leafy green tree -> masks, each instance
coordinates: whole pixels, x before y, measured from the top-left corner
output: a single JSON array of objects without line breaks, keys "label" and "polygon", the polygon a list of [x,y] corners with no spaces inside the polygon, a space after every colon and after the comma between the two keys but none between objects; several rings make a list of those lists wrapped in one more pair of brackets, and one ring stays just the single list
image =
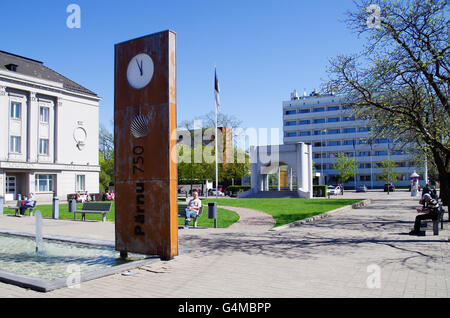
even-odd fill
[{"label": "leafy green tree", "polygon": [[99,163],[101,171],[99,176],[100,188],[101,192],[104,192],[106,188],[107,188],[114,184],[115,177],[114,166],[114,137],[112,133],[107,130],[104,126],[101,126],[99,133]]},{"label": "leafy green tree", "polygon": [[340,173],[337,176],[342,184],[346,182],[353,175],[358,172],[358,168],[355,160],[353,159],[349,159],[347,155],[343,153],[338,153],[335,164],[334,162],[333,164],[333,168]]},{"label": "leafy green tree", "polygon": [[[400,175],[395,169],[397,166],[395,162],[386,158],[387,159],[383,160],[379,166],[382,170],[380,174],[377,176],[378,180],[381,180],[387,183],[392,183],[396,181]],[[389,186],[388,188],[388,195],[389,193]]]},{"label": "leafy green tree", "polygon": [[424,152],[437,169],[441,188],[440,195],[444,205],[448,205],[450,193],[450,105],[448,99],[449,94],[450,48],[450,36],[448,12],[450,3],[446,0],[355,0],[356,10],[348,12],[346,21],[348,26],[367,42],[364,48],[359,54],[341,55],[331,60],[331,65],[329,70],[331,79],[327,87],[337,93],[344,95],[349,99],[356,117],[370,120],[381,128],[377,133],[385,137],[400,136],[405,146],[414,143],[416,148]]}]

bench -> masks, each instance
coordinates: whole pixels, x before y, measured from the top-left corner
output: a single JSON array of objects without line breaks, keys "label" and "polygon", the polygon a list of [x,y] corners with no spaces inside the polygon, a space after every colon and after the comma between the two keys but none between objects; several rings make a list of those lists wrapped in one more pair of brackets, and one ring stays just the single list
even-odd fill
[{"label": "bench", "polygon": [[82,209],[73,211],[75,221],[77,218],[77,213],[81,213],[82,215],[82,221],[86,220],[85,216],[87,215],[85,214],[102,214],[102,221],[105,222],[107,213],[109,213],[111,209],[112,203],[83,203]]},{"label": "bench", "polygon": [[[7,208],[14,210],[15,210],[15,216],[19,216],[20,207],[22,206],[22,201],[17,201],[15,205],[7,205]],[[25,214],[27,210],[29,211],[29,215],[31,216],[33,215],[33,211],[36,207],[37,202],[35,200],[33,206],[34,207],[28,208],[25,210]]]},{"label": "bench", "polygon": [[[186,216],[185,210],[187,209],[187,204],[178,204],[178,216],[181,217],[185,218]],[[196,217],[193,217],[194,223],[194,228],[197,228],[197,219],[202,215],[203,211],[203,204],[200,208],[198,213]]]},{"label": "bench", "polygon": [[443,229],[443,216],[445,211],[444,210],[442,204],[439,204],[439,211],[438,216],[434,219],[424,220],[423,219],[422,224],[425,224],[425,228],[428,222],[432,222],[433,224],[433,234],[435,235],[439,235],[439,221],[441,224],[441,229]]}]

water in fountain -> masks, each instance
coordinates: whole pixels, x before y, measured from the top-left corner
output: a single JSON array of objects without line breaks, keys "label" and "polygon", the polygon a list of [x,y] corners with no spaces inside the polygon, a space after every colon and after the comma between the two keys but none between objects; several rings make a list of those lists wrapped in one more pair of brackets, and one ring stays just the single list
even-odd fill
[{"label": "water in fountain", "polygon": [[42,215],[40,211],[38,209],[35,214],[35,218],[36,232],[35,236],[36,240],[36,253],[41,254],[44,252],[43,245],[42,223]]}]

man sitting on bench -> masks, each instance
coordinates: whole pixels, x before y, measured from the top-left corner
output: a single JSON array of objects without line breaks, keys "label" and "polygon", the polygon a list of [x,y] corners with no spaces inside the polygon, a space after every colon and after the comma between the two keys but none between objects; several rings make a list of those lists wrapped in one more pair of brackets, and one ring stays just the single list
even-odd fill
[{"label": "man sitting on bench", "polygon": [[33,193],[30,193],[28,198],[25,202],[20,208],[20,216],[26,215],[25,214],[26,210],[29,209],[33,208],[35,203],[35,199],[34,198]]},{"label": "man sitting on bench", "polygon": [[436,200],[432,198],[430,194],[426,193],[423,197],[421,201],[424,205],[424,208],[420,209],[416,209],[418,213],[423,213],[425,214],[417,215],[415,219],[414,230],[409,233],[409,235],[419,235],[420,233],[420,228],[422,219],[423,220],[432,219],[432,220],[438,217],[439,209],[439,204]]},{"label": "man sitting on bench", "polygon": [[188,228],[189,226],[190,218],[193,217],[197,216],[202,205],[201,201],[198,197],[198,192],[193,192],[193,199],[190,200],[185,211],[186,211],[185,228]]}]

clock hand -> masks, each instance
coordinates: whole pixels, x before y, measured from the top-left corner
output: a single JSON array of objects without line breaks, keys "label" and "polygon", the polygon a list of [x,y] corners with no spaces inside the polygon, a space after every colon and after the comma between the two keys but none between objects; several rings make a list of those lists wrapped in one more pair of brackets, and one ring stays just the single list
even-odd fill
[{"label": "clock hand", "polygon": [[138,61],[136,58],[136,62],[140,71],[141,76],[143,76],[142,62],[142,60],[140,65]]}]

